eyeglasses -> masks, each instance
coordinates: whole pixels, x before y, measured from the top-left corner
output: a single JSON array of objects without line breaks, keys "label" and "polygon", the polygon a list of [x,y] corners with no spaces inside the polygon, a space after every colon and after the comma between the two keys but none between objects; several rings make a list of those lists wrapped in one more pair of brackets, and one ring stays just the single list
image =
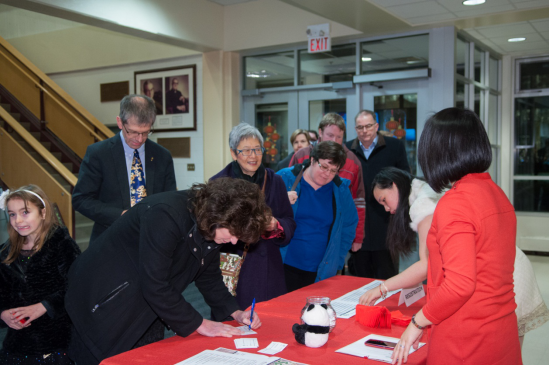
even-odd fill
[{"label": "eyeglasses", "polygon": [[265,152],[265,148],[261,147],[261,148],[248,149],[238,150],[237,148],[237,155],[240,154],[243,156],[251,156],[252,152],[252,150],[255,155],[261,155]]},{"label": "eyeglasses", "polygon": [[146,138],[149,136],[153,134],[153,132],[152,127],[149,131],[140,133],[139,132],[129,131],[127,129],[125,125],[123,123],[123,127],[128,137],[132,138],[136,138],[139,136],[143,136],[141,137]]},{"label": "eyeglasses", "polygon": [[331,169],[327,166],[323,166],[319,161],[318,164],[318,165],[322,172],[327,172],[332,175],[336,175],[338,173],[339,169],[335,170]]},{"label": "eyeglasses", "polygon": [[361,125],[355,126],[355,129],[359,131],[366,130],[368,130],[375,126],[378,123],[372,123],[374,124]]}]

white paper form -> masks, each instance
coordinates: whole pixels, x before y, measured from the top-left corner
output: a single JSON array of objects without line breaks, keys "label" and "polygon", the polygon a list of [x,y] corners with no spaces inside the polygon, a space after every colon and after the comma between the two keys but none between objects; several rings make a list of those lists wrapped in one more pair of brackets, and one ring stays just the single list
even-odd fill
[{"label": "white paper form", "polygon": [[258,351],[258,352],[270,355],[273,355],[284,350],[287,346],[287,344],[282,343],[273,341],[264,349]]},{"label": "white paper form", "polygon": [[235,351],[234,352],[213,350],[206,350],[190,358],[176,364],[174,365],[266,365],[272,362],[273,359],[264,355],[253,354],[245,352]]},{"label": "white paper form", "polygon": [[250,329],[249,329],[248,325],[243,325],[239,327],[235,327],[241,331],[241,334],[239,334],[243,336],[248,335],[256,334],[258,333],[254,331]]},{"label": "white paper form", "polygon": [[[349,345],[335,351],[337,352],[360,357],[365,357],[369,359],[388,363],[392,363],[391,356],[393,352],[392,350],[373,347],[365,345],[365,342],[370,339],[399,343],[399,338],[390,337],[372,334],[371,334]],[[410,347],[409,355],[416,351],[413,347]],[[426,344],[420,342],[418,348],[419,349]]]},{"label": "white paper form", "polygon": [[240,338],[234,340],[235,345],[237,349],[257,348],[259,347],[258,343],[257,338]]},{"label": "white paper form", "polygon": [[[352,291],[332,301],[331,304],[335,311],[338,318],[342,318],[347,319],[353,317],[356,313],[356,305],[358,305],[360,297],[366,292],[371,289],[378,287],[383,281],[375,280],[370,283],[362,287]],[[387,298],[399,292],[400,292],[401,288],[397,290],[388,292],[387,294]],[[375,306],[376,305],[384,300],[380,298],[375,302]]]}]

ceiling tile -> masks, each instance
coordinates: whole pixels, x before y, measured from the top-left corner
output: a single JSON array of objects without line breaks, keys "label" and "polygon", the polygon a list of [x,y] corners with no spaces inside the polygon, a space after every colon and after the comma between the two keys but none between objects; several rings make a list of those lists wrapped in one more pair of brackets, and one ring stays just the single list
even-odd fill
[{"label": "ceiling tile", "polygon": [[514,6],[510,4],[506,5],[502,5],[490,7],[483,8],[479,6],[480,7],[473,7],[469,9],[464,9],[460,11],[454,11],[454,14],[460,17],[475,17],[489,14],[505,12],[510,11],[514,11],[516,10]]},{"label": "ceiling tile", "polygon": [[533,1],[518,1],[520,2],[515,1],[515,7],[522,10],[536,8],[545,7],[549,6],[549,2],[546,0],[535,0]]},{"label": "ceiling tile", "polygon": [[546,40],[549,40],[549,31],[543,31],[545,32],[540,32],[541,36]]},{"label": "ceiling tile", "polygon": [[383,8],[385,8],[391,6],[400,5],[404,5],[412,3],[422,2],[426,0],[368,0],[368,1],[377,5]]},{"label": "ceiling tile", "polygon": [[509,43],[500,47],[506,52],[530,51],[534,51],[537,53],[545,52],[549,52],[549,43],[546,41],[540,41],[536,42],[527,43],[529,42]]},{"label": "ceiling tile", "polygon": [[414,18],[406,19],[407,22],[413,25],[427,24],[437,22],[445,21],[455,19],[457,18],[452,14],[450,13],[445,13],[443,14],[434,15],[428,16],[423,16]]},{"label": "ceiling tile", "polygon": [[[515,42],[518,43],[530,43],[534,42],[543,41],[543,39],[540,35],[540,34],[536,32],[536,33],[523,34],[519,34],[513,37],[525,37],[526,39],[525,41],[521,42]],[[508,40],[511,37],[507,36],[503,36],[503,35],[500,37],[491,37],[490,40],[494,43],[498,45],[501,45],[509,43]]]},{"label": "ceiling tile", "polygon": [[424,2],[402,5],[387,7],[386,10],[395,15],[404,19],[447,13],[446,9],[434,1],[424,1]]},{"label": "ceiling tile", "polygon": [[542,19],[540,20],[530,21],[530,23],[536,30],[541,31],[549,31],[549,19]]},{"label": "ceiling tile", "polygon": [[518,23],[514,23],[503,25],[499,25],[490,27],[474,28],[486,38],[501,37],[509,36],[516,37],[522,36],[524,34],[534,33],[537,31],[527,22],[522,22]]},{"label": "ceiling tile", "polygon": [[482,9],[487,9],[503,5],[510,5],[510,0],[489,0],[485,3],[480,5],[474,6],[466,6],[462,4],[462,0],[437,0],[438,3],[442,5],[449,10],[453,12],[462,11],[470,9],[475,9],[473,10]]}]

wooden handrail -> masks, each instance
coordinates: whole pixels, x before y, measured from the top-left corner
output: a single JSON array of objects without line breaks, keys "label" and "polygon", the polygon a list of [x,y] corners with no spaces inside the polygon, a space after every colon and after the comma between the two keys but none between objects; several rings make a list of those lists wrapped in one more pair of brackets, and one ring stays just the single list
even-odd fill
[{"label": "wooden handrail", "polygon": [[[105,137],[98,138],[101,140],[112,137],[114,134],[108,127],[99,121],[56,84],[44,73],[33,64],[12,46],[11,44],[0,37],[0,48],[2,48],[16,59],[33,74],[54,92],[59,98],[67,103],[71,109],[73,109],[77,112],[98,131]],[[36,81],[29,75],[25,71],[24,75],[30,79],[36,84]],[[61,103],[50,93],[49,95],[58,103]],[[13,63],[13,60],[3,55],[8,59]],[[40,87],[43,85],[36,85]],[[21,68],[18,64],[19,69]]]},{"label": "wooden handrail", "polygon": [[76,185],[77,177],[69,170],[57,159],[53,156],[54,155],[43,146],[19,123],[6,111],[0,107],[0,117],[12,128],[42,157],[73,187]]},{"label": "wooden handrail", "polygon": [[6,59],[22,73],[30,80],[34,83],[35,87],[39,88],[46,94],[52,98],[52,99],[81,125],[86,129],[87,129],[90,134],[99,141],[103,140],[104,138],[99,136],[95,131],[90,128],[86,123],[79,118],[73,113],[45,88],[34,80],[28,73],[24,70],[15,62],[4,54],[0,52],[1,55]]}]

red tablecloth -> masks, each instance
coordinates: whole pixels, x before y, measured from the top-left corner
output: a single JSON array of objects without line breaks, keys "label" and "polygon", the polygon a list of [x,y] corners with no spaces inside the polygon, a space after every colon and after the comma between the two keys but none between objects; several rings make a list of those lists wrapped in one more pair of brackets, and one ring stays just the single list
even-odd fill
[{"label": "red tablecloth", "polygon": [[[405,328],[393,325],[391,329],[375,329],[364,326],[355,321],[355,317],[348,319],[337,319],[337,325],[330,335],[327,344],[317,349],[309,348],[296,342],[291,328],[294,323],[298,323],[301,311],[306,302],[307,296],[328,296],[333,300],[372,281],[373,280],[348,276],[337,276],[266,302],[256,303],[255,310],[262,320],[262,326],[257,331],[257,335],[246,337],[256,337],[260,348],[239,350],[255,353],[266,347],[273,341],[289,344],[283,351],[275,355],[286,359],[311,364],[332,364],[345,363],[345,365],[358,364],[381,364],[375,361],[344,354],[334,352],[372,333],[399,338]],[[235,349],[234,338],[211,338],[200,335],[196,332],[186,338],[175,336],[104,360],[101,365],[139,364],[156,365],[172,365],[208,349],[213,350],[219,347]],[[424,298],[408,308],[404,304],[397,308],[399,293],[381,303],[391,311],[399,310],[404,314],[410,316],[418,311],[425,303]],[[408,357],[408,364],[425,364],[427,351],[425,346]],[[231,322],[232,325],[238,326],[237,322]],[[424,334],[423,343],[427,339]]]}]

